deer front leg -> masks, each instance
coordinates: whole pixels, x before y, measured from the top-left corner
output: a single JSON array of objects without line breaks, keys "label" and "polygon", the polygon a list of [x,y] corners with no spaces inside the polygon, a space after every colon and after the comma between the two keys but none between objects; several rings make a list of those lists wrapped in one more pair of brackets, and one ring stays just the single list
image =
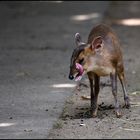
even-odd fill
[{"label": "deer front leg", "polygon": [[[99,83],[100,79],[99,76],[95,75],[97,74],[89,73],[88,75],[90,83],[90,87],[91,97],[91,115],[92,117],[96,117],[97,116],[98,106],[97,99],[98,101],[99,87]],[[95,83],[94,92],[93,90],[93,78]]]}]

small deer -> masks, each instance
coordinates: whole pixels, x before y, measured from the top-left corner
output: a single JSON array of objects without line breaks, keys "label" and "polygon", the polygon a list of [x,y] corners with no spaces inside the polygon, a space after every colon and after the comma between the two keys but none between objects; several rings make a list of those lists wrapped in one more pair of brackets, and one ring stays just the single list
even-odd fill
[{"label": "small deer", "polygon": [[[98,96],[100,88],[100,77],[103,76],[110,76],[112,91],[115,101],[115,113],[118,118],[122,116],[122,114],[120,110],[120,107],[117,96],[117,75],[119,79],[122,86],[124,96],[124,100],[126,108],[130,108],[130,100],[126,91],[126,83],[124,70],[123,59],[119,40],[116,34],[113,30],[112,28],[107,25],[103,24],[98,25],[92,29],[88,37],[87,43],[82,42],[82,40],[80,34],[78,33],[75,34],[75,39],[76,45],[77,47],[75,48],[71,57],[70,69],[69,78],[71,80],[75,79],[75,81],[81,80],[82,76],[87,73],[90,84],[91,107],[91,114],[92,118],[97,116],[98,106]],[[93,87],[93,79],[94,81],[94,90]]]}]

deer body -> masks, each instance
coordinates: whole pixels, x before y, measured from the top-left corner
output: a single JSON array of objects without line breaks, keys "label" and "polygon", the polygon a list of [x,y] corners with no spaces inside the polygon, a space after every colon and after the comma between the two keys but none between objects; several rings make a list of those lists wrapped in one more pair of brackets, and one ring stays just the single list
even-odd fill
[{"label": "deer body", "polygon": [[[121,114],[117,97],[117,76],[118,76],[122,86],[124,95],[124,99],[126,107],[128,108],[130,107],[129,98],[126,91],[125,84],[123,60],[120,44],[116,34],[115,33],[110,27],[104,24],[100,24],[93,28],[89,34],[87,43],[82,42],[80,34],[78,33],[75,34],[75,41],[77,46],[74,50],[71,59],[69,78],[70,79],[79,79],[79,75],[81,77],[85,74],[87,74],[89,79],[90,84],[91,100],[91,115],[94,117],[98,116],[97,115],[98,105],[97,100],[98,102],[98,97],[100,86],[99,84],[101,75],[102,76],[110,76],[111,83],[112,87],[112,91],[115,101],[115,110],[117,117],[121,117]],[[94,90],[93,87],[93,80],[94,82]],[[80,67],[76,67],[77,64]]]}]

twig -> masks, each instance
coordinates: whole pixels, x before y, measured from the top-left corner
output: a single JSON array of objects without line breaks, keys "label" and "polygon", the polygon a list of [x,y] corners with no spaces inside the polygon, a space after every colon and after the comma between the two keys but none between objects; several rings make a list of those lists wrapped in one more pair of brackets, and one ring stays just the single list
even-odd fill
[{"label": "twig", "polygon": [[[123,121],[131,124],[140,125],[140,123],[132,123],[132,122],[130,122],[130,120],[127,121],[127,120],[125,120],[120,118],[119,120],[125,121]],[[129,121],[129,122],[128,121]]]},{"label": "twig", "polygon": [[119,128],[127,131],[136,131],[134,132],[138,131],[136,132],[140,131],[140,129],[135,129],[137,130],[127,128],[123,128],[121,127]]}]

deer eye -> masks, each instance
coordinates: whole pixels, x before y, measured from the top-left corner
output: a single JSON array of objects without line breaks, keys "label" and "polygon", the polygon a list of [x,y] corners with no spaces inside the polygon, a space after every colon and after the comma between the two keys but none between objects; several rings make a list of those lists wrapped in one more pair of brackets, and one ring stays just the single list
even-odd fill
[{"label": "deer eye", "polygon": [[84,60],[84,58],[83,58],[79,61],[79,65],[80,63],[81,65]]}]

